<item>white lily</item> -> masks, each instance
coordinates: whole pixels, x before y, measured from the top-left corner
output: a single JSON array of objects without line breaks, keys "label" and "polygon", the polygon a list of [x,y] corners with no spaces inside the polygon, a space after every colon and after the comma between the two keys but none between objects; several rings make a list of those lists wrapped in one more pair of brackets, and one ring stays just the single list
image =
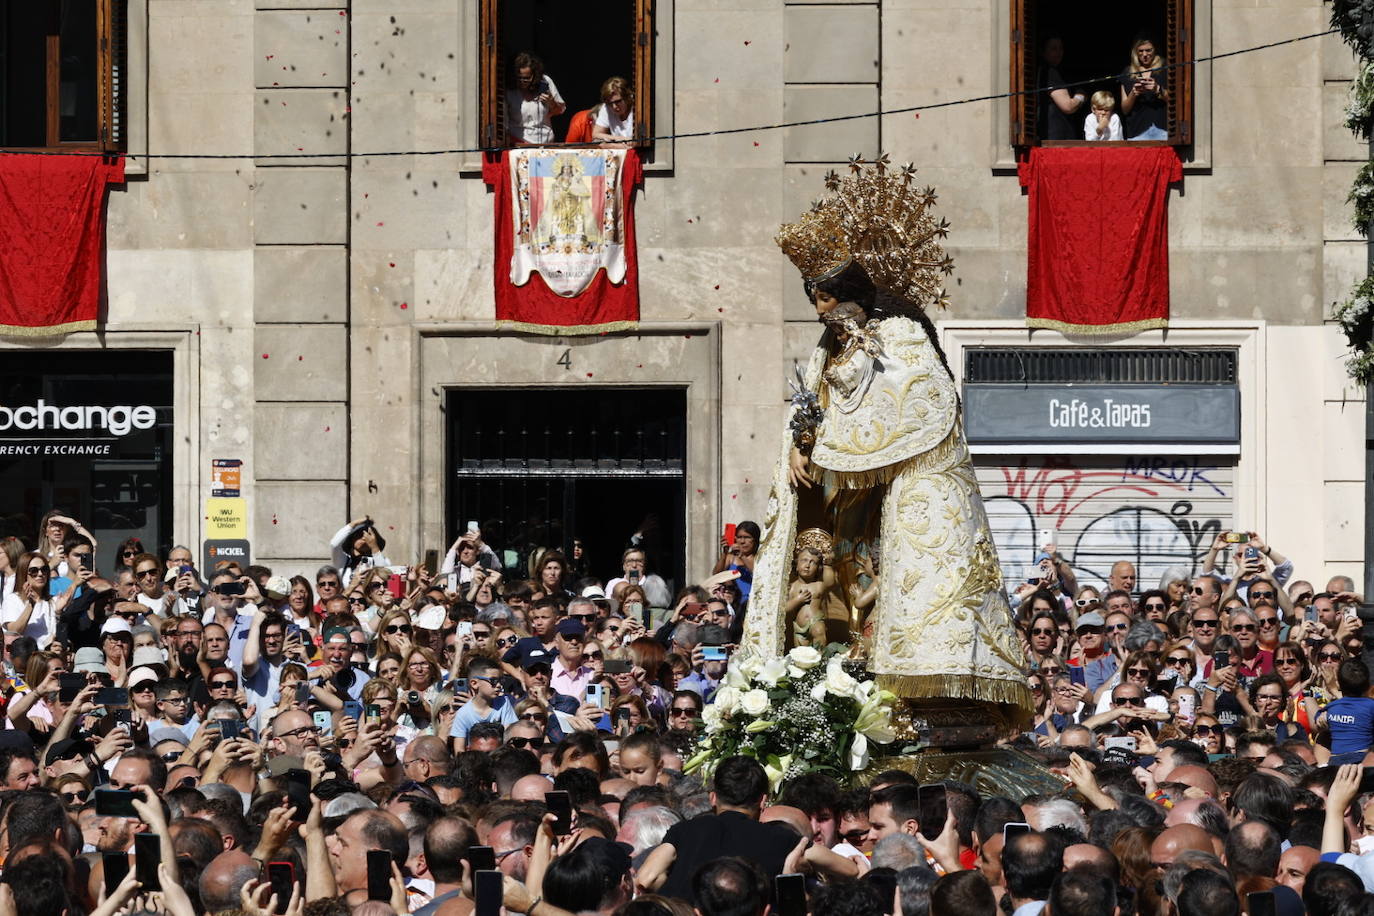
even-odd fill
[{"label": "white lily", "polygon": [[863,733],[857,733],[851,745],[849,753],[849,764],[852,770],[857,771],[862,770],[869,764],[868,741]]},{"label": "white lily", "polygon": [[776,687],[783,676],[788,673],[788,666],[786,660],[779,658],[770,660],[762,666],[754,676],[756,681],[770,688]]},{"label": "white lily", "polygon": [[857,734],[855,745],[859,744],[859,739],[866,738],[880,744],[888,744],[895,740],[896,736],[891,724],[892,706],[895,696],[888,691],[880,690],[873,692],[860,709],[853,728]]}]

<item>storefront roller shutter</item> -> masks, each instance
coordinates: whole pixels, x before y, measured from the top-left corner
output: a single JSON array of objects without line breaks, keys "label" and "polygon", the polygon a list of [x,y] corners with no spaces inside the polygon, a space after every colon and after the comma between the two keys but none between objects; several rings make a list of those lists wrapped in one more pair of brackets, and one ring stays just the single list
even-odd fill
[{"label": "storefront roller shutter", "polygon": [[1113,562],[1123,559],[1135,564],[1138,590],[1155,588],[1167,568],[1180,566],[1190,574],[1197,573],[1218,531],[1233,528],[1235,459],[1227,456],[983,456],[974,461],[1004,575],[1010,588],[1023,581],[1039,547],[1039,531],[1050,529],[1060,552],[1073,567],[1080,585],[1104,585]]}]

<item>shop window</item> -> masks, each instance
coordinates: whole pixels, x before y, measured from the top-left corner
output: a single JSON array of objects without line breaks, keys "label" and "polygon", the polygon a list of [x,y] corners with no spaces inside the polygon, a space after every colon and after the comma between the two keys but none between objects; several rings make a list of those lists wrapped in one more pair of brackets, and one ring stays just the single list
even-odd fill
[{"label": "shop window", "polygon": [[53,0],[29,3],[7,2],[0,11],[0,148],[124,150],[125,103],[127,75],[127,0]]},{"label": "shop window", "polygon": [[[1090,100],[1095,91],[1110,91],[1116,101],[1116,114],[1121,115],[1121,95],[1117,79],[1127,68],[1136,38],[1149,38],[1167,66],[1194,59],[1194,0],[1148,0],[1126,5],[1104,4],[1083,0],[1011,0],[1011,135],[1014,146],[1048,145],[1065,141],[1049,140],[1047,127],[1053,103],[1045,90],[1047,66],[1042,56],[1046,41],[1055,36],[1063,41],[1063,62],[1056,68],[1066,83],[1090,82],[1070,88],[1070,95],[1081,92]],[[1171,66],[1164,72],[1167,82],[1166,117],[1167,143],[1178,146],[1193,144],[1195,67]],[[1087,102],[1069,117],[1073,142],[1082,142],[1084,119],[1092,114]]]},{"label": "shop window", "polygon": [[531,52],[543,61],[546,74],[553,80],[567,106],[565,111],[552,119],[556,140],[565,139],[572,116],[600,104],[601,83],[613,76],[622,76],[633,85],[635,136],[643,146],[652,135],[653,11],[653,0],[599,0],[594,4],[569,3],[564,0],[481,0],[479,33],[481,37],[479,93],[480,111],[479,142],[490,149],[511,145],[505,126],[507,113],[506,92],[512,82],[512,63],[520,52]]}]

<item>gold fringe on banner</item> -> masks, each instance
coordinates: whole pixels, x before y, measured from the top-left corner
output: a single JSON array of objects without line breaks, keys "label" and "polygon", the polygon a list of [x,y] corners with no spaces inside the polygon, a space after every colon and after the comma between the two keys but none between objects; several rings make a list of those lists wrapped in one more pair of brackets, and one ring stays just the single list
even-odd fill
[{"label": "gold fringe on banner", "polygon": [[1021,709],[1034,709],[1034,703],[1030,690],[1024,682],[986,678],[971,674],[951,675],[903,675],[879,674],[874,678],[879,687],[905,698],[939,698],[943,699],[981,701],[1015,706]]},{"label": "gold fringe on banner", "polygon": [[0,336],[39,337],[54,337],[82,331],[94,331],[97,327],[96,319],[88,319],[56,325],[33,327],[0,324]]},{"label": "gold fringe on banner", "polygon": [[1088,325],[1065,322],[1052,319],[1027,317],[1026,322],[1027,328],[1055,330],[1065,334],[1080,335],[1106,335],[1132,333],[1168,327],[1168,318],[1146,319],[1102,325]]},{"label": "gold fringe on banner", "polygon": [[563,326],[529,323],[511,320],[501,320],[496,323],[503,330],[510,330],[528,333],[552,336],[572,336],[600,334],[637,329],[639,322],[634,320],[623,320],[594,325]]},{"label": "gold fringe on banner", "polygon": [[883,467],[861,472],[841,472],[818,467],[812,463],[813,477],[823,486],[844,489],[865,489],[889,483],[899,475],[908,470],[918,473],[929,473],[945,470],[962,455],[962,442],[957,427],[939,444],[911,458]]}]

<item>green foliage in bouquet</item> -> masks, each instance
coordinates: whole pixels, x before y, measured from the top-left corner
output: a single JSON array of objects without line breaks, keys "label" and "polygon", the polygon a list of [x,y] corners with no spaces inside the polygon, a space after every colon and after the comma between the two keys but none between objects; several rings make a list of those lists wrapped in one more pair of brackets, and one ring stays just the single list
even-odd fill
[{"label": "green foliage in bouquet", "polygon": [[848,646],[833,643],[823,651],[810,647],[796,647],[783,658],[740,657],[732,660],[726,679],[703,715],[705,728],[696,753],[686,764],[686,772],[699,772],[707,779],[720,759],[736,755],[751,756],[763,765],[774,790],[785,780],[820,770],[847,784],[853,773],[867,766],[871,744],[890,745],[896,738],[891,721],[895,695],[878,688],[861,662],[847,659]]}]

